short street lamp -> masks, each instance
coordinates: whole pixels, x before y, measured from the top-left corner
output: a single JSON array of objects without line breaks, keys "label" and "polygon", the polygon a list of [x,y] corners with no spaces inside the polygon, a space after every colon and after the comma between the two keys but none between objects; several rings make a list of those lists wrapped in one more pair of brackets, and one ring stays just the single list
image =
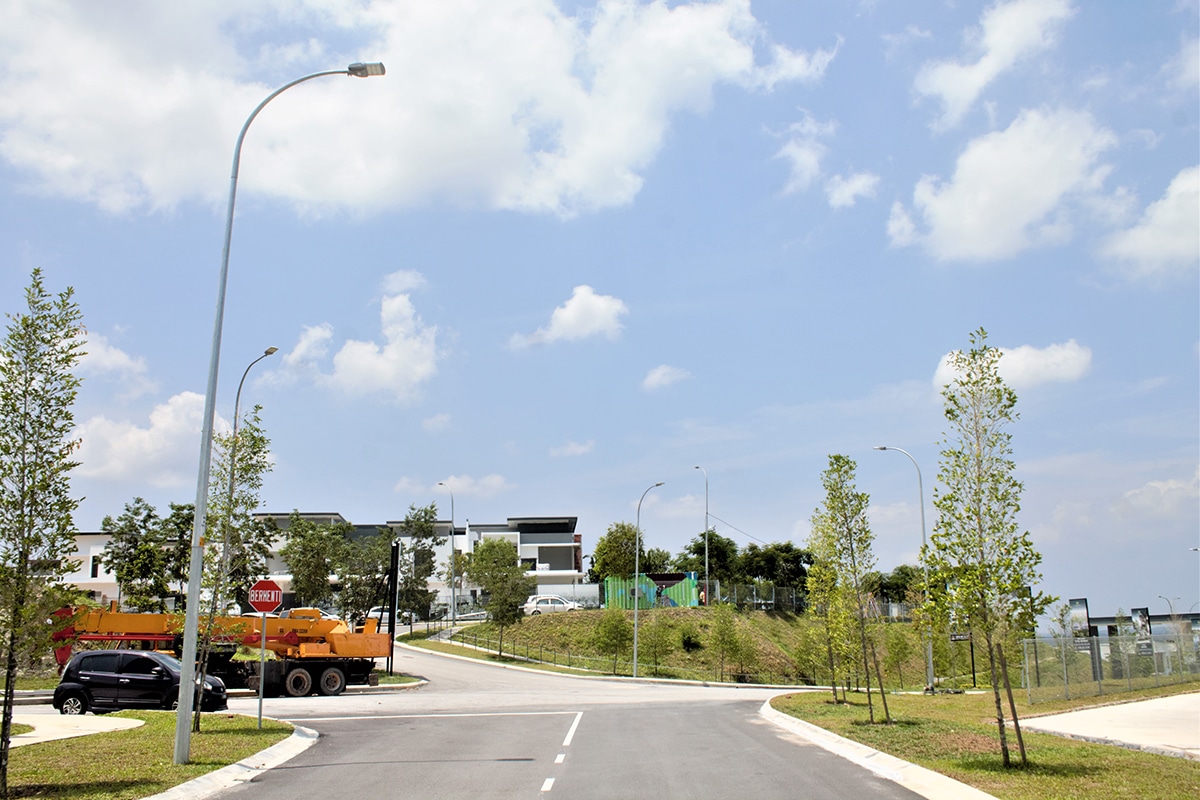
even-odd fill
[{"label": "short street lamp", "polygon": [[702,471],[705,479],[705,522],[704,531],[705,553],[705,587],[704,606],[710,605],[710,597],[711,589],[709,571],[709,488],[707,472],[702,466],[697,465],[694,468]]},{"label": "short street lamp", "polygon": [[[930,585],[925,551],[926,545],[926,530],[925,513],[923,499],[923,485],[920,468],[915,459],[911,454],[900,448],[888,446],[875,446],[874,449],[882,451],[893,450],[902,453],[908,457],[916,469],[918,478],[919,501],[922,535],[922,554],[921,558],[925,585],[924,590],[924,596],[928,600]],[[925,641],[926,685],[931,692],[934,687],[934,674],[931,633],[927,630],[924,635]]]},{"label": "short street lamp", "polygon": [[637,678],[638,652],[638,608],[640,604],[638,596],[638,582],[640,567],[640,562],[639,558],[641,546],[640,510],[642,502],[647,494],[654,488],[662,486],[665,482],[657,482],[646,490],[639,500],[637,508],[635,530],[635,566],[633,582],[634,620],[633,643],[633,656],[632,677]]},{"label": "short street lamp", "polygon": [[188,763],[190,751],[191,715],[198,690],[196,683],[196,656],[199,621],[199,596],[203,565],[203,554],[216,392],[231,239],[242,144],[251,123],[268,103],[287,89],[315,78],[333,75],[367,77],[385,74],[384,64],[355,62],[344,69],[316,72],[291,81],[268,95],[251,113],[242,127],[235,143],[219,280],[215,320],[204,410],[202,420],[201,446],[192,537],[180,683],[174,747],[174,763],[178,765]]},{"label": "short street lamp", "polygon": [[450,590],[451,622],[453,625],[456,621],[455,564],[456,552],[454,538],[455,529],[454,520],[454,496],[448,485],[444,482],[438,482],[438,485],[444,487],[450,495],[451,505],[450,554],[449,562],[450,576]]}]

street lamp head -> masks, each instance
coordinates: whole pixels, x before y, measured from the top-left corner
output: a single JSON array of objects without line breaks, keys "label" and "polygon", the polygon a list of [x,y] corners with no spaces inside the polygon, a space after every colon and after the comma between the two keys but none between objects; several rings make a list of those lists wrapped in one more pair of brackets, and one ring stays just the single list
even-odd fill
[{"label": "street lamp head", "polygon": [[278,351],[278,348],[274,346],[269,346],[264,352],[264,356],[268,356],[272,355]]},{"label": "street lamp head", "polygon": [[664,485],[664,482],[659,482],[655,484],[654,483],[654,487],[658,487]]},{"label": "street lamp head", "polygon": [[881,451],[885,451],[889,449],[887,446],[874,446],[873,449]]},{"label": "street lamp head", "polygon": [[346,68],[349,75],[362,78],[374,76],[383,76],[386,72],[383,62],[356,62],[351,64]]}]

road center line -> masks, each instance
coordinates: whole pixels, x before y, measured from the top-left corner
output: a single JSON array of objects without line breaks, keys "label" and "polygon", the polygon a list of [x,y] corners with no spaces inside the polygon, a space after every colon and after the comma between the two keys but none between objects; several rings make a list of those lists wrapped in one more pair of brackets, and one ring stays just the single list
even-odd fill
[{"label": "road center line", "polygon": [[547,778],[544,782],[541,788],[540,792],[549,792],[553,785],[555,778]]},{"label": "road center line", "polygon": [[577,712],[575,718],[563,743],[563,747],[569,747],[581,720],[583,712]]},{"label": "road center line", "polygon": [[568,743],[577,725],[582,712],[558,711],[548,711],[544,712],[481,712],[380,715],[333,716],[329,717],[294,717],[282,718],[288,722],[313,722],[336,721],[405,719],[442,718],[498,717],[505,716],[544,716],[576,714],[576,719],[568,738]]},{"label": "road center line", "polygon": [[555,760],[555,764],[562,764],[565,760],[565,753],[561,753],[563,754],[558,754]]}]

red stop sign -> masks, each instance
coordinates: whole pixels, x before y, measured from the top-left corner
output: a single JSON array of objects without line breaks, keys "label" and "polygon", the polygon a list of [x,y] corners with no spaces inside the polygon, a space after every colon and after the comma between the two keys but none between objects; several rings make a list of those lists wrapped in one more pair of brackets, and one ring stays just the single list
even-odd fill
[{"label": "red stop sign", "polygon": [[261,613],[273,612],[279,608],[282,603],[282,591],[279,585],[272,580],[264,579],[256,582],[249,591],[248,600],[252,608]]}]

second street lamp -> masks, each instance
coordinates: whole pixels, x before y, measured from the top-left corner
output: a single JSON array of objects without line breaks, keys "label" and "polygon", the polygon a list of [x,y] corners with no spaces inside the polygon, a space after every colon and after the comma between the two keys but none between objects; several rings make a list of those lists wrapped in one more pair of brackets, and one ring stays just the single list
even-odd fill
[{"label": "second street lamp", "polygon": [[456,621],[455,564],[456,552],[454,538],[455,527],[454,522],[454,495],[452,491],[445,482],[438,482],[438,485],[444,487],[450,495],[451,503],[450,555],[449,557],[450,579],[450,593],[451,621],[453,625]]},{"label": "second street lamp", "polygon": [[639,558],[641,546],[640,509],[642,502],[647,494],[654,488],[662,486],[665,482],[658,482],[645,490],[638,502],[635,529],[635,565],[633,581],[634,622],[633,639],[633,656],[632,677],[637,678],[638,652],[638,610],[640,603],[638,596],[639,574],[640,562]]}]

